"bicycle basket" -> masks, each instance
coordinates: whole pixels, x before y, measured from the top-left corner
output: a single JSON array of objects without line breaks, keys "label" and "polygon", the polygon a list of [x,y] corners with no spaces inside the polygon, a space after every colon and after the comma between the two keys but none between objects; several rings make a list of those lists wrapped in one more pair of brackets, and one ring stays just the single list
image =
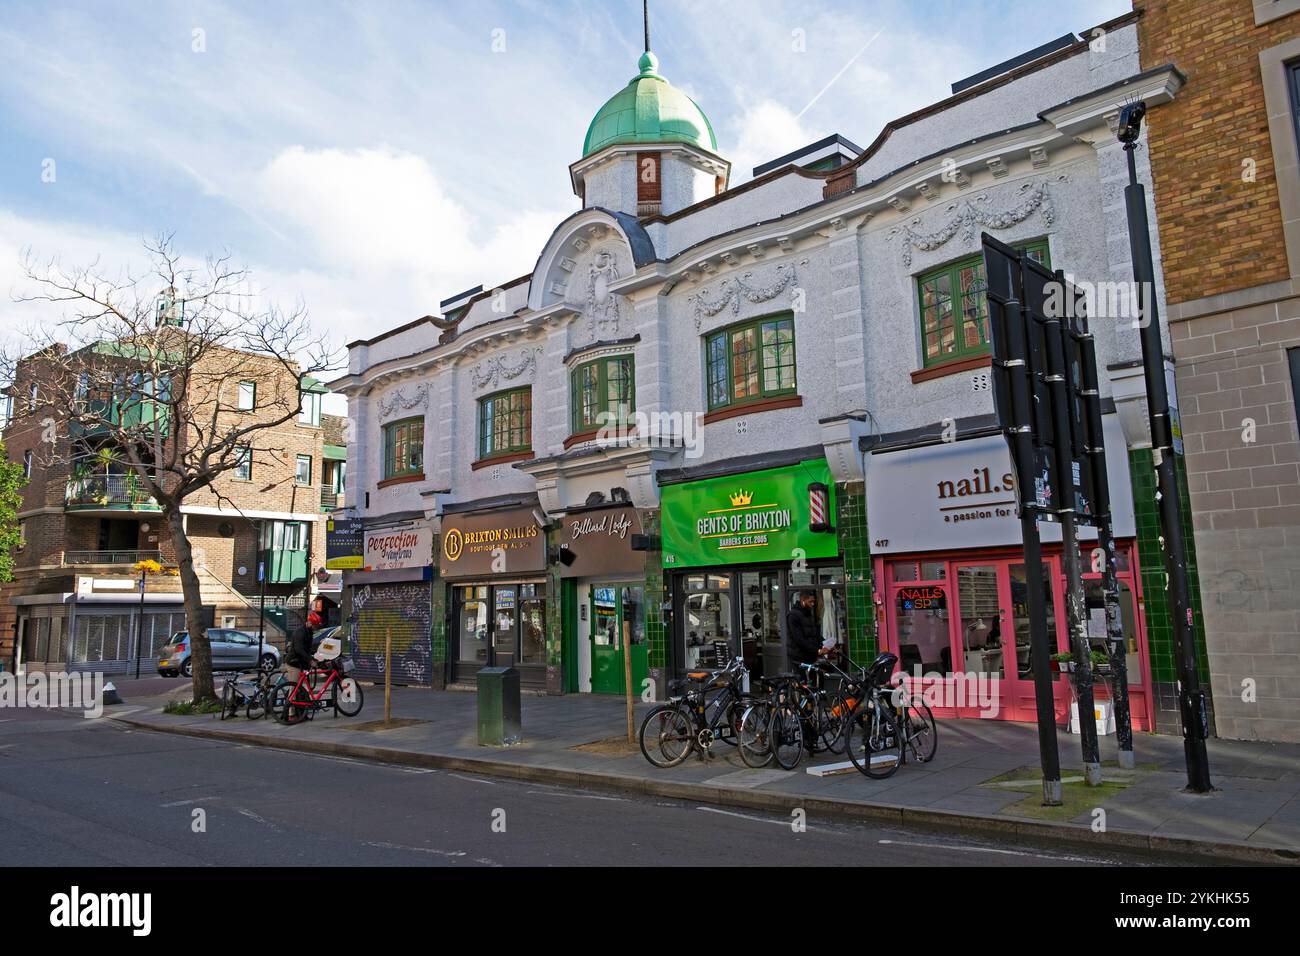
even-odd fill
[{"label": "bicycle basket", "polygon": [[335,660],[340,656],[342,649],[342,641],[335,637],[330,637],[321,641],[315,651],[313,656],[316,661],[322,662]]}]

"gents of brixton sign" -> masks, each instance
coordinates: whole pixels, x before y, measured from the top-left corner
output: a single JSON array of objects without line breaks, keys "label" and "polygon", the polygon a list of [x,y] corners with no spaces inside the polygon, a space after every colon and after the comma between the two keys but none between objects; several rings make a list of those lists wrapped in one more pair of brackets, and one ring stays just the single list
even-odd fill
[{"label": "gents of brixton sign", "polygon": [[834,483],[825,459],[816,459],[785,467],[665,486],[661,492],[663,557],[664,567],[688,567],[835,557],[839,551],[835,532],[811,532],[810,485],[819,483],[828,489],[828,516],[836,515]]},{"label": "gents of brixton sign", "polygon": [[463,577],[469,575],[509,574],[525,571],[543,571],[546,565],[545,538],[530,508],[485,513],[471,513],[444,515],[442,522],[442,540],[440,570],[443,577]]},{"label": "gents of brixton sign", "polygon": [[356,518],[331,518],[326,521],[326,561],[325,566],[327,570],[356,570],[364,567],[364,537],[363,520]]}]

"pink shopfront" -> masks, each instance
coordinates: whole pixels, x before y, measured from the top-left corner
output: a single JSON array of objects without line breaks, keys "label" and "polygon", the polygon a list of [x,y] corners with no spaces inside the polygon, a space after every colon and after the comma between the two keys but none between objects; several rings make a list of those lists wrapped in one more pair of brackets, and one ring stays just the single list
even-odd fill
[{"label": "pink shopfront", "polygon": [[[881,646],[899,656],[901,669],[909,674],[942,675],[929,681],[947,692],[937,716],[986,717],[1033,722],[1036,718],[1026,587],[1028,571],[1023,560],[1021,526],[1015,508],[1007,443],[1001,435],[959,441],[874,451],[867,457],[867,511],[874,566],[877,625]],[[1122,433],[1114,416],[1106,416],[1105,431],[1118,556],[1121,617],[1124,627],[1133,729],[1152,729],[1151,683],[1136,542],[1132,490]],[[1043,566],[1055,652],[1068,652],[1060,528],[1042,521]],[[1105,622],[1099,554],[1093,529],[1080,528],[1088,628],[1091,636],[1105,636]],[[1055,707],[1059,724],[1067,724],[1073,695],[1067,674],[1054,674]],[[1097,700],[1108,699],[1108,679],[1098,681]]]}]

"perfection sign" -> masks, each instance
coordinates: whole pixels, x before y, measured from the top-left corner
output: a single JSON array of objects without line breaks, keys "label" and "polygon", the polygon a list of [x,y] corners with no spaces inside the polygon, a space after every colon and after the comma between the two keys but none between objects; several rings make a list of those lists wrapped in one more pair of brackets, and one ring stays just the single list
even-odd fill
[{"label": "perfection sign", "polygon": [[428,526],[410,526],[412,527],[368,531],[365,536],[365,569],[370,570],[384,570],[423,567],[431,564],[432,552],[432,534]]}]

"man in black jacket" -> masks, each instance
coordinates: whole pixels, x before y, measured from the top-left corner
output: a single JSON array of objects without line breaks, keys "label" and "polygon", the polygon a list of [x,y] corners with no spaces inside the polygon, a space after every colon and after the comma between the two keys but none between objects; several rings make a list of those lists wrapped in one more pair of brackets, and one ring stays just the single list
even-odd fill
[{"label": "man in black jacket", "polygon": [[797,603],[789,610],[787,617],[787,647],[792,668],[802,663],[812,664],[817,660],[822,647],[822,637],[815,613],[816,595],[814,591],[806,589],[800,592]]}]

